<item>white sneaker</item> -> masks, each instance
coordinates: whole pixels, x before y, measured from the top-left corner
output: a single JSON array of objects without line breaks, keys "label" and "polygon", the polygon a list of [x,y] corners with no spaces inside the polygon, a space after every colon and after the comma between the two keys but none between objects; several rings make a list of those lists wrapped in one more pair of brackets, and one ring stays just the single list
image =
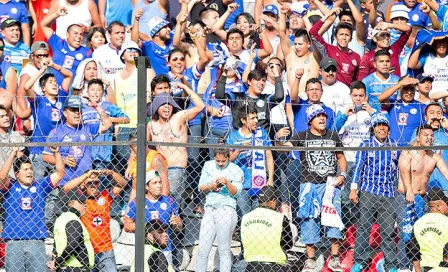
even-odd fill
[{"label": "white sneaker", "polygon": [[317,267],[316,261],[311,259],[307,259],[305,262],[305,264],[302,270],[302,272],[315,272]]}]

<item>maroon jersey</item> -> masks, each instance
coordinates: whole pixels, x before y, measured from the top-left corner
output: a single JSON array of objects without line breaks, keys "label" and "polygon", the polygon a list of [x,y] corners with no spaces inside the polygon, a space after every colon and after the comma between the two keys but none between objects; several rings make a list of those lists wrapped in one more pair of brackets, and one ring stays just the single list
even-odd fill
[{"label": "maroon jersey", "polygon": [[348,86],[356,79],[357,69],[360,63],[361,58],[358,54],[350,49],[348,49],[345,51],[342,50],[337,46],[332,45],[327,43],[318,33],[323,24],[324,23],[320,20],[310,29],[309,33],[314,39],[324,47],[327,55],[332,58],[336,60],[337,64],[337,80],[343,83]]},{"label": "maroon jersey", "polygon": [[[409,32],[403,32],[399,38],[395,43],[390,46],[389,52],[391,55],[391,70],[390,72],[400,77],[401,75],[399,60],[400,55],[409,37]],[[374,65],[374,55],[377,50],[372,50],[364,55],[361,61],[359,68],[357,79],[361,80],[370,74],[376,71]]]}]

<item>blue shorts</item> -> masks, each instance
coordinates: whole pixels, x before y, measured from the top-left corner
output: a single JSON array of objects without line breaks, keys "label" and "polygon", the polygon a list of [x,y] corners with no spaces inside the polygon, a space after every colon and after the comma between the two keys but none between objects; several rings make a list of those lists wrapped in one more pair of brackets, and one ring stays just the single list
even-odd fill
[{"label": "blue shorts", "polygon": [[[320,232],[321,234],[321,220],[320,216],[317,218],[303,218],[301,226],[301,237],[302,243],[309,245],[315,244],[321,241]],[[317,199],[321,208],[322,202],[326,187],[326,183],[321,184],[311,184],[312,188],[315,190]],[[337,213],[341,216],[341,189],[336,186],[334,193],[333,200],[333,204],[335,208]],[[323,227],[327,238],[343,239],[341,233],[339,229],[334,227]],[[303,190],[306,184],[300,184],[300,191],[304,191]]]}]

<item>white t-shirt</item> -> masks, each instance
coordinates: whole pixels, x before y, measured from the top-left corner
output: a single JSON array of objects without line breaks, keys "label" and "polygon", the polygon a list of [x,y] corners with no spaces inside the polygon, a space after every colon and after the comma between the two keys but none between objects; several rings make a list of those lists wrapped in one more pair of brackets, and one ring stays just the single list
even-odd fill
[{"label": "white t-shirt", "polygon": [[109,83],[113,82],[114,74],[119,71],[123,70],[125,68],[125,64],[121,61],[120,56],[120,51],[114,49],[110,47],[110,44],[105,44],[97,48],[93,53],[92,58],[100,63],[102,69],[102,73],[103,79],[107,80]]},{"label": "white t-shirt", "polygon": [[[29,75],[30,78],[34,76],[39,71],[37,67],[36,67],[30,63],[28,63],[22,70],[19,76],[18,80],[18,84],[20,84],[20,76],[25,75]],[[43,92],[40,86],[39,82],[40,78],[45,74],[53,72],[51,70],[53,69],[47,69],[45,73],[40,77],[38,78],[34,84],[34,91],[36,95],[42,96],[43,94]]]},{"label": "white t-shirt", "polygon": [[344,84],[338,81],[337,81],[331,86],[329,86],[322,84],[323,92],[321,99],[321,102],[325,104],[326,106],[331,108],[336,114],[340,111],[345,114],[347,108],[352,105],[352,101],[350,95],[350,89]]},{"label": "white t-shirt", "polygon": [[430,95],[434,93],[445,92],[448,88],[448,55],[443,58],[439,58],[432,54],[430,54],[427,58],[423,68],[425,74],[433,77],[434,81],[432,84],[432,89]]},{"label": "white t-shirt", "polygon": [[[9,130],[9,132],[5,134],[0,134],[0,143],[24,143],[25,141],[24,137],[20,135],[17,131],[13,131]],[[2,165],[3,166],[6,161],[11,153],[13,148],[9,147],[0,147],[0,165]],[[9,170],[8,176],[11,178],[15,178],[13,167]],[[21,147],[20,150],[23,151],[25,147]]]},{"label": "white t-shirt", "polygon": [[[342,144],[346,147],[357,147],[366,139],[370,139],[370,122],[371,124],[370,114],[366,111],[360,111],[355,114],[348,116],[347,120],[339,132]],[[345,155],[348,162],[355,162],[356,151],[344,151]]]},{"label": "white t-shirt", "polygon": [[[288,124],[285,109],[285,99],[286,95],[289,95],[289,88],[287,84],[288,83],[283,82],[284,96],[283,100],[276,106],[271,109],[270,116],[270,123],[273,124],[287,125]],[[264,89],[262,93],[263,94],[273,95],[275,92],[275,85],[267,81]]]}]

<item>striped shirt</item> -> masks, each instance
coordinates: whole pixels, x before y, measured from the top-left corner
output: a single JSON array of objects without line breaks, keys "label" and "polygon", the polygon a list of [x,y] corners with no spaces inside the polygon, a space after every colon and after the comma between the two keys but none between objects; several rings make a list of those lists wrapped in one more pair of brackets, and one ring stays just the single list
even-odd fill
[{"label": "striped shirt", "polygon": [[[373,194],[388,197],[395,197],[395,189],[398,178],[398,165],[399,151],[383,151],[385,150],[363,151],[359,150],[356,154],[355,167],[351,187],[351,189],[357,189],[359,186],[359,190]],[[360,147],[372,147],[397,146],[397,142],[389,138],[383,143],[379,142],[375,137],[371,137],[371,138],[361,143]]]}]

